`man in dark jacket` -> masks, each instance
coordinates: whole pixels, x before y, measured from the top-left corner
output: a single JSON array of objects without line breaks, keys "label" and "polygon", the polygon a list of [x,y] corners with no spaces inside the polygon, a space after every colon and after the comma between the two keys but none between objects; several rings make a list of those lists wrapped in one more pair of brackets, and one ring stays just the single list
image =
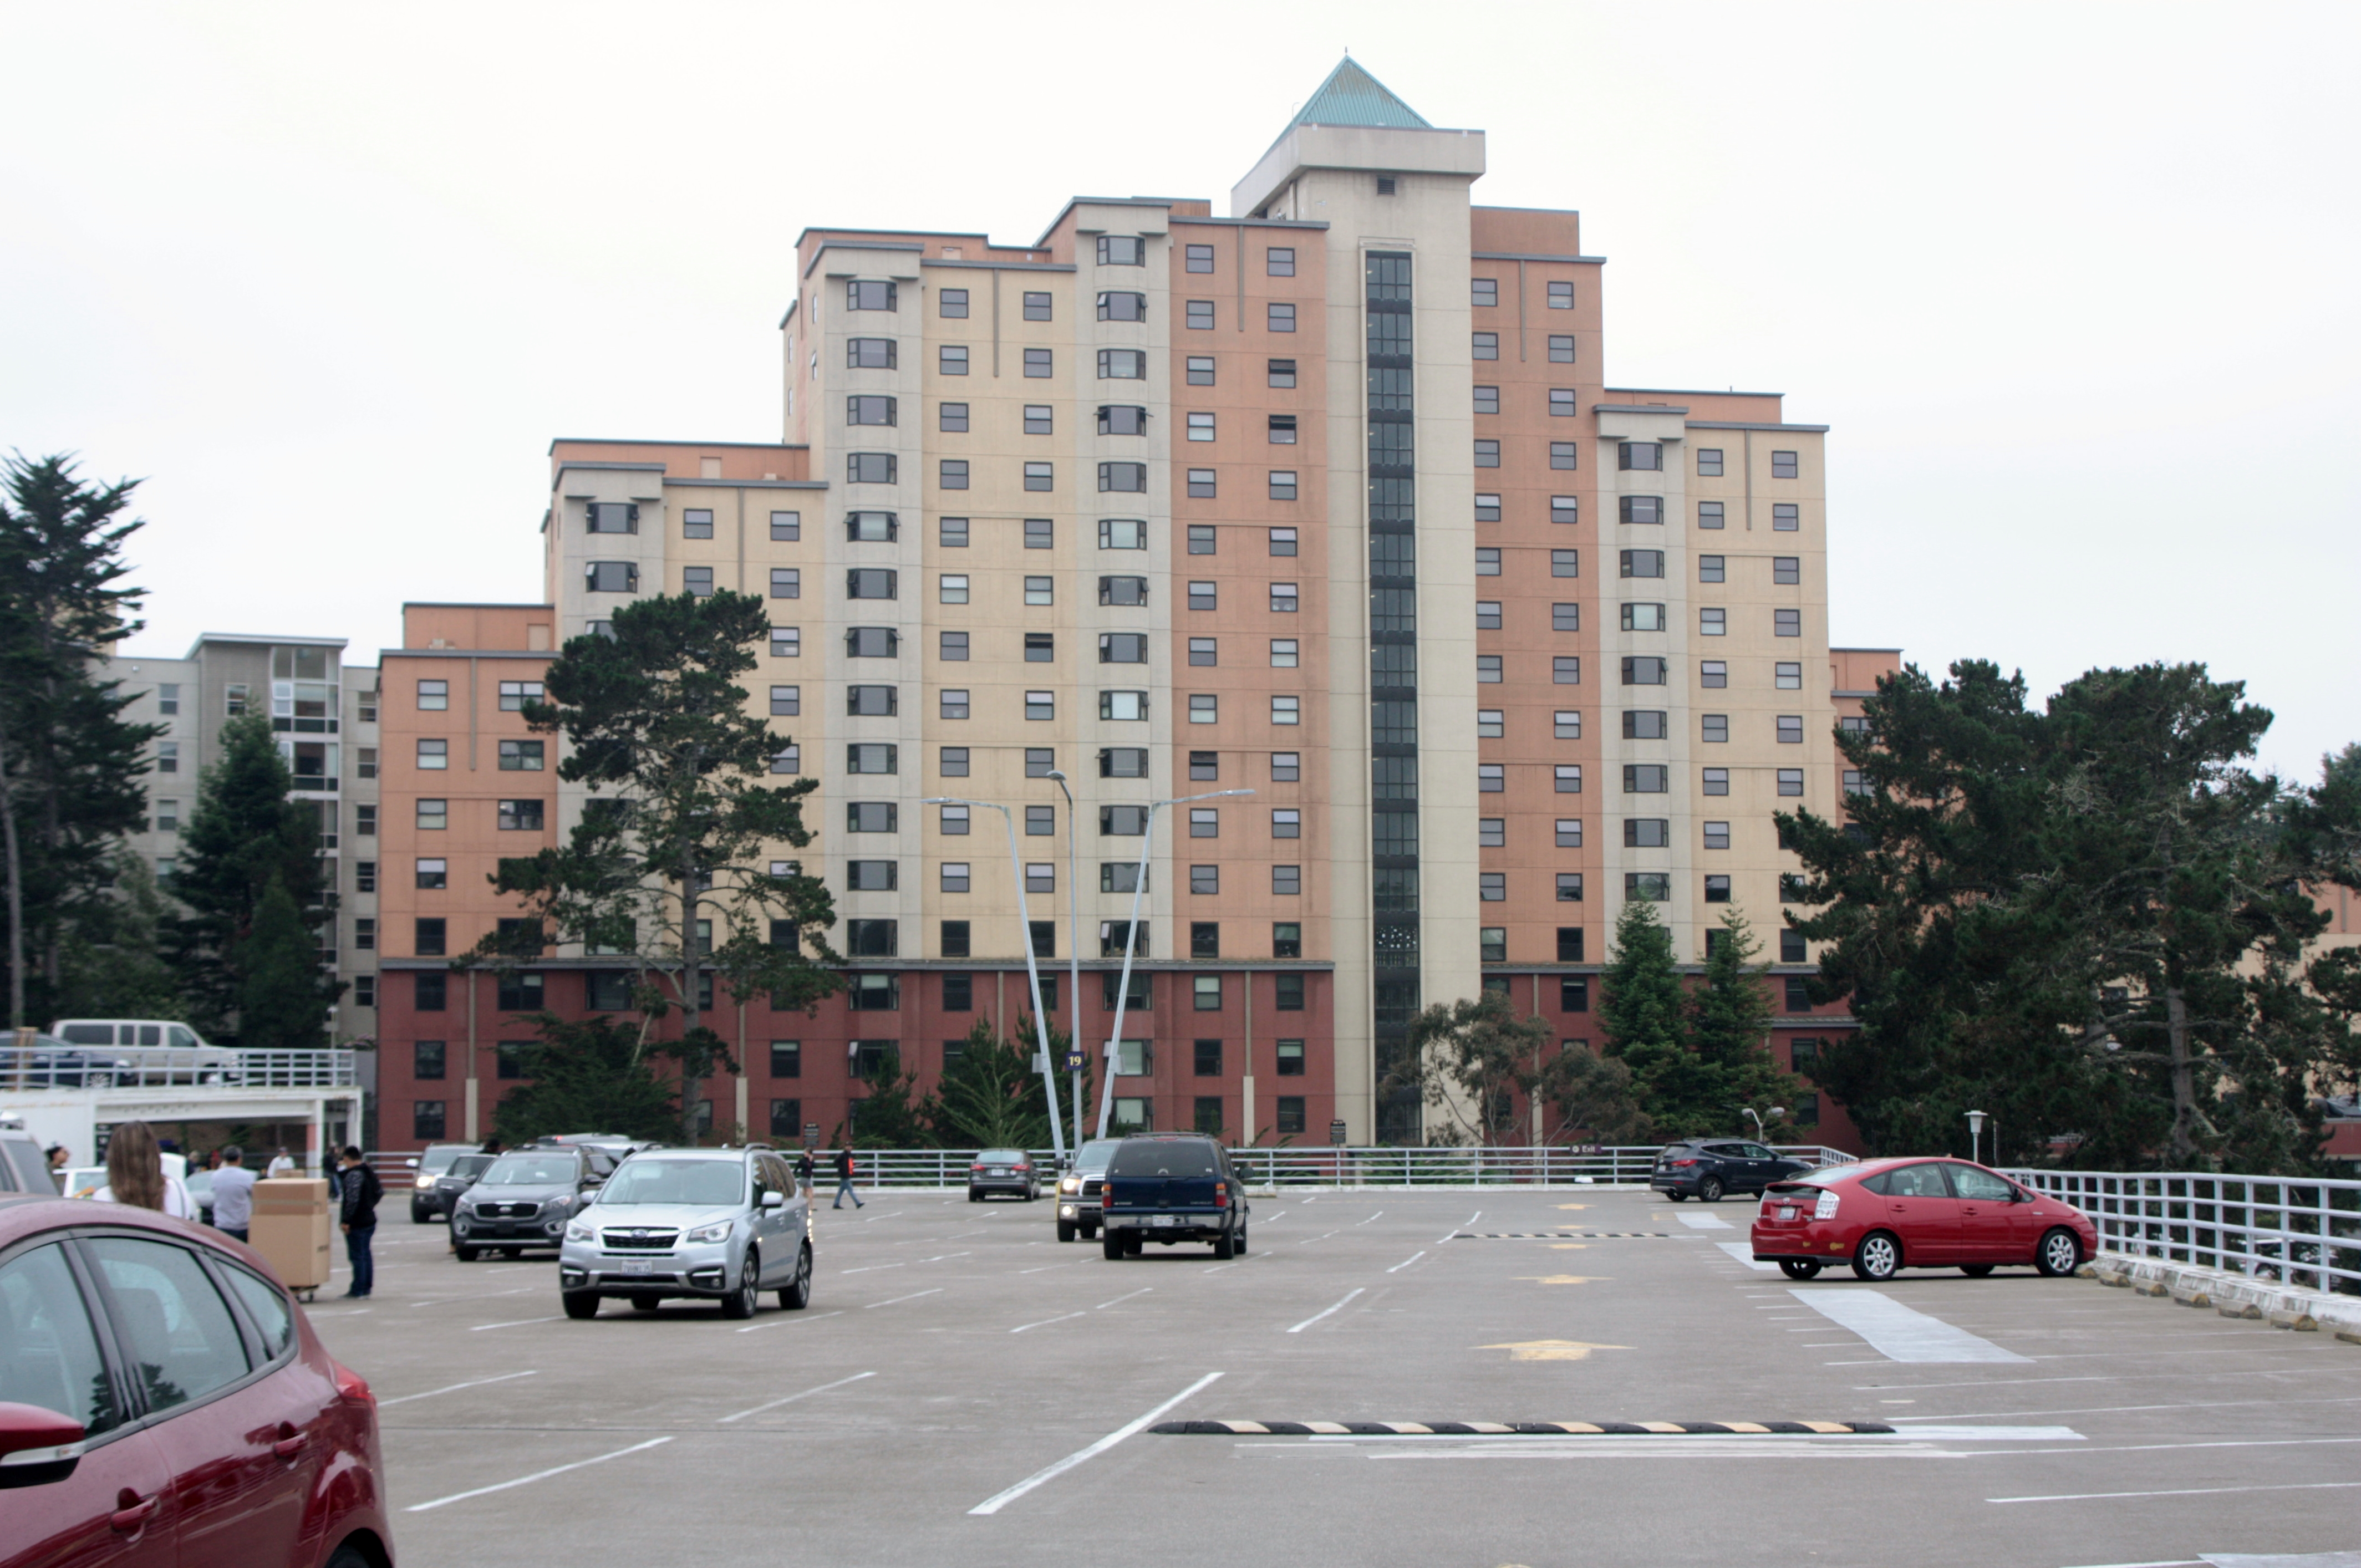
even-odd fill
[{"label": "man in dark jacket", "polygon": [[852,1198],[857,1208],[865,1206],[854,1189],[853,1180],[855,1168],[852,1151],[847,1147],[840,1149],[836,1161],[836,1168],[840,1185],[831,1209],[840,1209],[843,1200],[849,1196]]},{"label": "man in dark jacket", "polygon": [[377,1221],[376,1210],[383,1193],[380,1181],[364,1161],[362,1151],[356,1146],[346,1146],[343,1152],[341,1179],[338,1185],[342,1227],[346,1235],[352,1279],[346,1297],[368,1298],[373,1289],[373,1260],[371,1246]]}]

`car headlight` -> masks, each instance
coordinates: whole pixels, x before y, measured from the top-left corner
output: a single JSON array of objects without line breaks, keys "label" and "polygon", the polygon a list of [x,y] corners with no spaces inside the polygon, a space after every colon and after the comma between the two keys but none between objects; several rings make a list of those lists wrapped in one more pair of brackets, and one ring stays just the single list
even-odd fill
[{"label": "car headlight", "polygon": [[1060,1180],[1060,1193],[1070,1195],[1078,1193],[1081,1190],[1081,1179],[1076,1177],[1067,1177]]},{"label": "car headlight", "polygon": [[569,1224],[566,1233],[566,1239],[570,1242],[588,1243],[595,1240],[595,1228],[588,1223],[577,1221]]},{"label": "car headlight", "polygon": [[420,1190],[431,1190],[435,1184],[437,1179],[434,1175],[421,1174],[415,1179],[415,1187]]},{"label": "car headlight", "polygon": [[690,1229],[683,1239],[689,1244],[707,1244],[722,1242],[728,1239],[733,1228],[734,1221],[726,1220]]}]

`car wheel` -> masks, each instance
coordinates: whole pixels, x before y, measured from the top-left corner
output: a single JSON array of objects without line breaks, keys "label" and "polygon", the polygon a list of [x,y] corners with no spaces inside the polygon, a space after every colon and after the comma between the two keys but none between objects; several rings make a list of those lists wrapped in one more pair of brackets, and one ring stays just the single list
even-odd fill
[{"label": "car wheel", "polygon": [[1059,1221],[1056,1226],[1057,1240],[1060,1243],[1071,1243],[1076,1239],[1077,1228],[1071,1221]]},{"label": "car wheel", "polygon": [[796,1273],[790,1285],[777,1292],[781,1310],[800,1310],[807,1307],[810,1298],[812,1268],[812,1253],[807,1244],[799,1246]]},{"label": "car wheel", "polygon": [[370,1568],[369,1559],[357,1547],[348,1544],[341,1546],[328,1560],[323,1568]]},{"label": "car wheel", "polygon": [[1817,1277],[1822,1266],[1820,1261],[1814,1259],[1790,1259],[1780,1260],[1780,1267],[1786,1277],[1799,1280],[1808,1280]]},{"label": "car wheel", "polygon": [[1891,1233],[1880,1230],[1868,1234],[1858,1245],[1851,1262],[1853,1272],[1862,1280],[1880,1282],[1892,1279],[1903,1265],[1900,1243]]},{"label": "car wheel", "polygon": [[2036,1266],[2041,1275],[2054,1277],[2072,1275],[2082,1260],[2080,1239],[2068,1228],[2057,1227],[2044,1234],[2036,1255]]},{"label": "car wheel", "polygon": [[[1122,1244],[1126,1255],[1136,1257],[1141,1255],[1144,1250],[1145,1237],[1137,1233],[1132,1233]],[[1163,1244],[1168,1245],[1172,1245],[1169,1241]]]},{"label": "car wheel", "polygon": [[422,1224],[429,1223],[434,1217],[432,1212],[413,1201],[411,1208],[412,1221],[413,1224]]},{"label": "car wheel", "polygon": [[741,1321],[752,1318],[759,1307],[759,1285],[760,1272],[759,1255],[750,1248],[741,1263],[740,1285],[721,1300],[722,1314],[725,1319]]},{"label": "car wheel", "polygon": [[1119,1261],[1126,1254],[1119,1238],[1115,1232],[1104,1232],[1102,1237],[1103,1255],[1107,1261]]},{"label": "car wheel", "polygon": [[1235,1247],[1234,1239],[1231,1234],[1225,1231],[1216,1235],[1213,1244],[1213,1255],[1216,1259],[1225,1261],[1232,1259],[1235,1255]]},{"label": "car wheel", "polygon": [[1719,1178],[1708,1176],[1700,1183],[1697,1194],[1700,1202],[1717,1203],[1724,1194],[1724,1187]]},{"label": "car wheel", "polygon": [[1669,1201],[1676,1203],[1685,1201],[1686,1195],[1677,1190],[1670,1190],[1664,1194]]},{"label": "car wheel", "polygon": [[479,1254],[476,1247],[462,1245],[456,1247],[455,1255],[458,1263],[470,1264],[478,1260]]},{"label": "car wheel", "polygon": [[1247,1251],[1247,1229],[1242,1225],[1236,1234],[1235,1249],[1236,1254],[1242,1257]]},{"label": "car wheel", "polygon": [[972,1186],[968,1191],[968,1201],[975,1203],[983,1201],[983,1194]]},{"label": "car wheel", "polygon": [[1985,1277],[1993,1273],[1995,1266],[1990,1263],[1960,1265],[1960,1272],[1967,1277],[1973,1278]]},{"label": "car wheel", "polygon": [[586,1320],[595,1317],[599,1310],[600,1298],[596,1292],[568,1292],[562,1295],[564,1312],[568,1319]]}]

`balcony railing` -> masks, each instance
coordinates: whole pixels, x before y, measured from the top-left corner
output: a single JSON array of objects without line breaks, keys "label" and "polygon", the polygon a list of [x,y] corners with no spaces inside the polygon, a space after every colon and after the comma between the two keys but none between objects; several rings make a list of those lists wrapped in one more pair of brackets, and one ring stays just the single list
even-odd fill
[{"label": "balcony railing", "polygon": [[220,1047],[170,1048],[39,1044],[36,1046],[0,1045],[0,1091],[171,1088],[248,1092],[274,1089],[346,1089],[359,1087],[356,1053],[346,1049],[298,1050],[240,1050]]}]

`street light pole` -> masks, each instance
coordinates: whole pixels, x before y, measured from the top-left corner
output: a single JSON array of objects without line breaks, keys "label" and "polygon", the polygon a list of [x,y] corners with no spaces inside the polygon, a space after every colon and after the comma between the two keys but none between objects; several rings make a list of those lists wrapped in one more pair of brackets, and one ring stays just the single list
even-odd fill
[{"label": "street light pole", "polygon": [[1971,1162],[1981,1164],[1980,1152],[1981,1133],[1988,1114],[1981,1110],[1970,1110],[1965,1113],[1971,1128]]},{"label": "street light pole", "polygon": [[1030,934],[1029,909],[1026,899],[1023,872],[1011,808],[1002,804],[955,797],[926,797],[919,804],[939,805],[954,804],[996,810],[1003,816],[1016,894],[1047,1101],[1051,1120],[1055,1159],[1061,1169],[1065,1163],[1065,1151],[1055,1080],[1049,1058],[1048,1022],[1042,1005],[1038,963]]},{"label": "street light pole", "polygon": [[1111,1115],[1115,1069],[1137,939],[1137,917],[1148,874],[1155,816],[1162,807],[1209,799],[1252,795],[1251,789],[1232,789],[1151,802],[1143,827],[1143,850],[1136,872],[1134,894],[1126,934],[1124,958],[1111,1036],[1104,1052],[1104,1076],[1097,1127],[1098,1137],[1107,1136]]},{"label": "street light pole", "polygon": [[1080,905],[1081,886],[1078,872],[1077,828],[1074,801],[1063,772],[1052,769],[1047,776],[1057,783],[1066,799],[1069,831],[1070,972],[1072,1025],[1070,1036],[1070,1049],[1073,1065],[1069,1069],[1073,1120],[1075,1124],[1077,1151],[1082,1139],[1083,1116],[1080,1074],[1082,1007],[1079,974],[1081,943]]}]

